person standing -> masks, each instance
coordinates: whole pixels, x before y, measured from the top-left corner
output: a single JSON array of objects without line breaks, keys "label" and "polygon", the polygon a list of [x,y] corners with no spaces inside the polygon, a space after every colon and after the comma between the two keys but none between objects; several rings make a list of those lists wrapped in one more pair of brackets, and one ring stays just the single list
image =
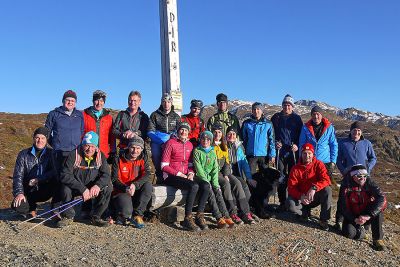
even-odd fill
[{"label": "person standing", "polygon": [[199,136],[201,132],[205,131],[205,127],[204,120],[200,117],[202,106],[203,108],[203,102],[200,100],[193,99],[191,102],[190,111],[191,112],[182,116],[182,122],[187,122],[190,126],[189,139],[192,143],[194,147],[197,147],[198,143]]},{"label": "person standing", "polygon": [[64,93],[62,100],[63,105],[49,112],[44,126],[50,130],[48,142],[53,149],[55,160],[56,169],[59,174],[61,168],[69,153],[78,147],[84,134],[84,120],[82,112],[76,109],[77,96],[75,92],[71,90],[69,90]]},{"label": "person standing", "polygon": [[118,146],[120,150],[126,149],[129,143],[130,139],[138,136],[145,140],[147,136],[147,129],[149,125],[149,118],[147,114],[141,110],[141,93],[138,91],[131,91],[128,96],[128,107],[124,110],[119,112],[115,120],[113,127],[113,133],[116,138],[120,140]]},{"label": "person standing", "polygon": [[49,132],[47,128],[43,127],[38,127],[33,134],[33,145],[30,147],[19,152],[16,161],[13,177],[13,194],[14,198],[12,202],[11,207],[18,213],[24,215],[36,216],[37,203],[47,201],[52,198],[52,205],[56,202],[58,186],[58,179],[51,147],[47,147],[47,139]]},{"label": "person standing", "polygon": [[116,141],[112,131],[113,129],[113,118],[111,115],[109,110],[104,107],[106,100],[106,93],[100,90],[95,90],[92,99],[93,105],[85,109],[83,113],[84,117],[84,132],[95,131],[99,136],[99,148],[104,154],[108,160],[109,163],[112,164],[115,155],[116,149]]},{"label": "person standing", "polygon": [[181,120],[180,116],[174,111],[173,100],[172,95],[165,93],[162,98],[160,107],[150,115],[150,121],[148,129],[148,136],[151,140],[151,148],[152,160],[156,171],[157,183],[163,182],[162,175],[161,166],[162,146],[165,142],[169,140],[171,134],[175,133],[179,124],[180,124]]},{"label": "person standing", "polygon": [[306,143],[312,144],[315,149],[315,157],[324,163],[328,171],[332,184],[336,184],[336,182],[332,176],[336,163],[338,152],[338,144],[336,139],[334,126],[332,124],[327,118],[323,117],[323,110],[318,106],[314,106],[311,110],[311,118],[308,122],[304,124],[301,131],[299,141],[299,146],[302,147]]},{"label": "person standing", "polygon": [[287,93],[282,102],[282,111],[274,114],[271,119],[274,128],[276,143],[275,141],[276,148],[279,152],[276,160],[278,169],[284,179],[281,179],[278,188],[278,196],[280,204],[279,208],[280,212],[285,210],[285,203],[287,195],[287,182],[291,168],[295,165],[298,157],[298,150],[300,133],[303,125],[301,117],[293,111],[294,107],[294,98]]},{"label": "person standing", "polygon": [[207,128],[210,132],[212,129],[212,125],[214,125],[214,123],[219,122],[223,127],[223,134],[226,135],[226,131],[228,127],[232,126],[233,127],[239,132],[240,132],[240,125],[237,116],[228,111],[228,98],[225,94],[221,93],[216,96],[216,98],[218,111],[214,115],[210,117],[207,123]]}]

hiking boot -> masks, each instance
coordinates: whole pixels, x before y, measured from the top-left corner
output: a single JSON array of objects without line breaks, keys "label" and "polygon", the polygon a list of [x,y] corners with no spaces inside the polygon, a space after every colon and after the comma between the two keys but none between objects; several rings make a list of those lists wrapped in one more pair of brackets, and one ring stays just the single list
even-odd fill
[{"label": "hiking boot", "polygon": [[94,216],[91,219],[91,224],[95,226],[102,227],[106,227],[110,226],[109,222],[101,219],[100,217]]},{"label": "hiking boot", "polygon": [[250,213],[255,222],[260,222],[260,218],[255,214],[251,212]]},{"label": "hiking boot", "polygon": [[226,223],[224,218],[222,216],[221,218],[217,220],[217,227],[220,229],[226,228],[228,227],[227,223]]},{"label": "hiking boot", "polygon": [[198,213],[196,217],[195,222],[200,228],[201,230],[205,230],[209,229],[207,224],[206,223],[204,216],[204,213]]},{"label": "hiking boot", "polygon": [[57,222],[56,223],[56,227],[59,228],[64,228],[72,224],[73,223],[73,219],[71,218],[63,218]]},{"label": "hiking boot", "polygon": [[235,226],[235,222],[229,217],[228,217],[226,218],[225,219],[225,223],[227,224],[229,228],[233,228]]},{"label": "hiking boot", "polygon": [[140,229],[144,228],[145,225],[144,224],[143,217],[139,215],[135,216],[134,216],[131,221],[132,226],[136,228]]},{"label": "hiking boot", "polygon": [[335,229],[340,232],[342,231],[342,223],[340,222],[336,222],[334,226]]},{"label": "hiking boot", "polygon": [[237,214],[233,214],[232,213],[231,218],[236,224],[241,225],[245,223],[241,220],[241,219]]},{"label": "hiking boot", "polygon": [[272,216],[263,209],[260,209],[258,213],[259,218],[264,219],[270,219],[271,217]]},{"label": "hiking boot", "polygon": [[377,240],[373,240],[373,246],[375,250],[379,251],[383,251],[387,248],[386,247],[383,240],[381,239]]},{"label": "hiking boot", "polygon": [[194,232],[200,231],[200,228],[196,225],[192,216],[193,215],[189,215],[187,216],[186,216],[182,224],[182,225],[186,230]]},{"label": "hiking boot", "polygon": [[128,218],[123,217],[122,215],[118,215],[118,217],[116,219],[115,224],[119,225],[126,226],[130,224],[130,219]]},{"label": "hiking boot", "polygon": [[247,224],[254,224],[256,223],[254,218],[253,217],[251,213],[247,213],[244,217],[243,219],[246,223]]},{"label": "hiking boot", "polygon": [[319,223],[318,223],[321,230],[328,231],[329,229],[329,225],[327,221],[321,220],[320,219]]}]

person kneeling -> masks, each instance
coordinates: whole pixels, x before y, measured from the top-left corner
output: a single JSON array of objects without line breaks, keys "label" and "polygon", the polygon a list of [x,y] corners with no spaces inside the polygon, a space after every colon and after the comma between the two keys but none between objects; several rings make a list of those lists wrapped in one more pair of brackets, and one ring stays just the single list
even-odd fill
[{"label": "person kneeling", "polygon": [[135,227],[140,229],[144,227],[143,216],[152,195],[152,185],[150,181],[150,166],[146,155],[144,152],[144,142],[142,138],[137,136],[129,141],[128,145],[128,149],[124,150],[115,160],[112,167],[112,181],[114,188],[111,200],[114,209],[117,215],[117,223],[119,224],[126,225],[130,223]]},{"label": "person kneeling", "polygon": [[344,218],[342,230],[343,235],[351,239],[359,240],[365,238],[365,231],[364,226],[370,224],[371,226],[373,241],[373,245],[376,250],[384,250],[385,246],[383,242],[383,231],[382,226],[384,217],[383,212],[387,204],[385,196],[377,184],[369,178],[367,169],[362,165],[353,165],[348,174],[348,179],[344,179],[340,189],[341,202],[340,203]]},{"label": "person kneeling", "polygon": [[[96,133],[91,131],[85,134],[80,146],[74,150],[70,152],[62,168],[60,177],[61,183],[61,201],[64,203],[71,201],[76,196],[82,196],[84,202],[82,206],[82,212],[87,212],[91,209],[91,220],[92,224],[100,227],[109,226],[108,222],[102,220],[101,216],[108,206],[112,190],[109,167],[107,163],[105,155],[98,149],[98,141],[99,137]],[[74,209],[70,208],[61,213],[62,219],[57,222],[57,227],[62,228],[71,224],[75,215]]]},{"label": "person kneeling", "polygon": [[331,182],[326,168],[322,161],[316,159],[314,155],[314,148],[311,144],[307,143],[302,146],[300,162],[294,166],[290,172],[288,183],[288,198],[286,201],[286,206],[289,211],[297,215],[303,220],[309,220],[311,209],[321,205],[320,218],[319,224],[322,230],[329,230],[328,220],[330,219],[331,213],[332,191],[330,186]]}]

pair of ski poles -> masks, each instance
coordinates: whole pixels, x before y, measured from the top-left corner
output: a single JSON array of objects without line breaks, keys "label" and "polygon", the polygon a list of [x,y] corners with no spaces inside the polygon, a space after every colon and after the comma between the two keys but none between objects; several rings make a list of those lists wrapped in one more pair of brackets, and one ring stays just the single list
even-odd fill
[{"label": "pair of ski poles", "polygon": [[47,211],[43,213],[39,214],[20,223],[17,225],[19,226],[25,223],[38,218],[42,218],[45,215],[57,210],[58,209],[62,209],[57,212],[56,212],[51,216],[47,218],[41,222],[28,229],[27,231],[30,231],[42,224],[48,221],[57,216],[61,213],[83,202],[83,198],[81,197],[74,200],[68,202],[60,206]]}]

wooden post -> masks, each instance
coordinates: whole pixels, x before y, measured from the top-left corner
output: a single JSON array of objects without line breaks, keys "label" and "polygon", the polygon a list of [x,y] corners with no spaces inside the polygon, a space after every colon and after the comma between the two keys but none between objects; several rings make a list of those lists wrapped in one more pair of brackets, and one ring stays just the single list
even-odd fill
[{"label": "wooden post", "polygon": [[183,107],[182,98],[182,94],[180,86],[180,73],[179,56],[178,31],[177,0],[160,0],[159,4],[160,20],[160,29],[161,51],[162,75],[162,93],[169,93],[172,95],[173,99],[174,110],[179,114],[181,114]]}]

